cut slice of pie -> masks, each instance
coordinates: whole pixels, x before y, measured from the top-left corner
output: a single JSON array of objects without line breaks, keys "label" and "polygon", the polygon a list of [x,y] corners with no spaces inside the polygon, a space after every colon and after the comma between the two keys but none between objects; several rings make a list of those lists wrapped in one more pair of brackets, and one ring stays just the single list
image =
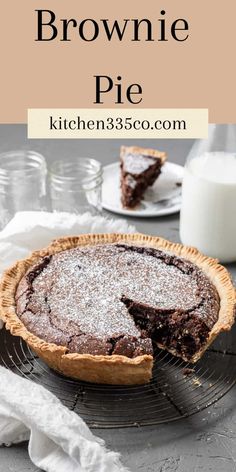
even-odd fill
[{"label": "cut slice of pie", "polygon": [[120,154],[121,178],[121,201],[124,208],[135,208],[141,201],[147,188],[152,185],[161,173],[161,169],[166,159],[166,154],[157,150],[138,147],[130,147],[122,146]]},{"label": "cut slice of pie", "polygon": [[152,375],[153,355],[153,346],[158,346],[187,361],[196,362],[219,333],[230,329],[234,321],[235,309],[235,291],[228,272],[214,260],[203,256],[195,249],[172,243],[160,238],[136,234],[93,234],[63,238],[54,242],[46,249],[32,254],[29,258],[18,262],[3,275],[0,291],[1,296],[0,315],[13,335],[21,336],[29,345],[50,367],[67,376],[91,382],[114,384],[141,384],[149,381]]}]

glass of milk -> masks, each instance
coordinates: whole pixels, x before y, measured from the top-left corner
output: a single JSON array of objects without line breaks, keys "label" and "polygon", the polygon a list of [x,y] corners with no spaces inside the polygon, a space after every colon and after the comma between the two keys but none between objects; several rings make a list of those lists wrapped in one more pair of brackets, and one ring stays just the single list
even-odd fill
[{"label": "glass of milk", "polygon": [[218,259],[222,262],[227,262],[236,261],[236,125],[211,125],[208,140],[196,142],[186,162],[183,184],[182,204],[180,220],[180,237],[183,244],[193,246],[205,254]]}]

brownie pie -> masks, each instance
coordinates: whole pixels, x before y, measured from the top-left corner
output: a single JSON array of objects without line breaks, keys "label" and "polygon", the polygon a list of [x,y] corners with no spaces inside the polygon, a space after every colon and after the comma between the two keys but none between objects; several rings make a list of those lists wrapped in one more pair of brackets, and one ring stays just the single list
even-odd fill
[{"label": "brownie pie", "polygon": [[63,239],[54,243],[46,250],[34,253],[29,259],[19,262],[4,275],[1,287],[1,305],[3,318],[13,334],[22,336],[35,351],[41,357],[53,368],[69,376],[95,382],[126,384],[143,383],[150,379],[153,359],[153,347],[156,345],[187,361],[195,362],[220,331],[230,329],[234,321],[235,293],[228,272],[214,260],[204,257],[194,249],[170,243],[162,239],[138,235],[90,235]]},{"label": "brownie pie", "polygon": [[157,150],[138,147],[128,147],[122,146],[120,154],[121,180],[121,201],[124,208],[134,208],[140,203],[144,195],[145,190],[154,183],[161,173],[161,169],[166,159],[166,154]]}]

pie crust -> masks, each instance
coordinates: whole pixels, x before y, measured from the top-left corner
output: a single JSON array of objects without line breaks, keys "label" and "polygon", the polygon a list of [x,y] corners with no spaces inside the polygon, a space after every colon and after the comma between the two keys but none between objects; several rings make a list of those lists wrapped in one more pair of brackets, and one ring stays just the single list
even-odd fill
[{"label": "pie crust", "polygon": [[148,157],[157,158],[160,160],[162,166],[165,163],[166,159],[166,153],[161,151],[149,148],[144,148],[136,146],[121,146],[120,154],[120,158],[121,157],[128,153],[133,154],[141,154]]},{"label": "pie crust", "polygon": [[[68,353],[66,347],[46,342],[28,331],[17,315],[16,310],[15,294],[19,283],[30,267],[40,262],[42,257],[80,246],[87,246],[101,244],[124,243],[137,246],[157,248],[181,257],[197,265],[208,277],[215,287],[219,295],[220,301],[219,317],[210,332],[206,343],[203,348],[192,357],[191,362],[196,362],[207,348],[214,340],[220,332],[230,330],[234,322],[236,302],[236,294],[228,271],[214,259],[202,255],[197,249],[170,242],[162,238],[138,234],[90,234],[71,237],[66,237],[53,241],[51,245],[45,249],[33,252],[30,257],[16,263],[4,273],[0,286],[0,303],[1,311],[0,316],[13,336],[19,336],[26,341],[33,351],[53,369],[67,376],[85,381],[108,384],[120,384],[127,385],[147,383],[152,377],[153,357],[147,354],[131,358],[120,355],[96,355],[72,353]],[[175,356],[176,352],[170,350]],[[159,345],[160,349],[164,347]]]}]

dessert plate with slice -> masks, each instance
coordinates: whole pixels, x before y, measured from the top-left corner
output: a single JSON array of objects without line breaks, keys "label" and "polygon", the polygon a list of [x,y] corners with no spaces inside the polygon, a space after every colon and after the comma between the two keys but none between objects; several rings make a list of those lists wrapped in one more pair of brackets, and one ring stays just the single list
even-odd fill
[{"label": "dessert plate with slice", "polygon": [[104,209],[112,212],[118,214],[137,217],[154,217],[168,215],[178,212],[180,210],[181,202],[181,192],[183,173],[184,170],[182,166],[169,162],[165,163],[161,174],[157,181],[150,187],[148,187],[140,204],[135,208],[131,209],[123,207],[121,201],[120,174],[120,168],[119,161],[108,165],[104,167],[104,177],[102,193],[102,205]]}]

